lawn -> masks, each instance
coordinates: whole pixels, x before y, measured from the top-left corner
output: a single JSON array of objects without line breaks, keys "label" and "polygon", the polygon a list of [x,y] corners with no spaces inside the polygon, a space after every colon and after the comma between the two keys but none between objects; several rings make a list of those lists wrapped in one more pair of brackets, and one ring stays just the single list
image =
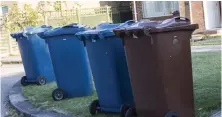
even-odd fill
[{"label": "lawn", "polygon": [[213,38],[209,38],[201,40],[195,41],[196,42],[191,42],[191,45],[194,46],[198,46],[211,45],[221,45],[221,39],[222,37],[220,36]]},{"label": "lawn", "polygon": [[[196,111],[196,117],[208,117],[212,111],[219,108],[221,99],[220,98],[221,74],[220,69],[221,71],[221,63],[220,59],[221,55],[220,52],[203,52],[201,53],[192,53],[193,72],[194,86],[195,99]],[[79,98],[68,99],[54,102],[51,96],[52,91],[56,88],[56,83],[52,83],[44,86],[31,86],[31,85],[23,88],[23,92],[25,96],[27,96],[30,101],[36,106],[44,108],[47,108],[61,112],[67,112],[73,114],[73,116],[87,117],[91,117],[91,116],[88,111],[88,106],[91,102],[92,100],[97,99],[96,93],[95,93],[91,96],[87,97]],[[118,115],[110,114],[99,114],[95,117],[119,117]]]},{"label": "lawn", "polygon": [[221,95],[221,53],[219,52],[208,52],[204,53],[192,53],[193,71],[194,87],[195,97],[196,113],[197,117],[208,117],[211,111],[216,109],[220,107]]}]

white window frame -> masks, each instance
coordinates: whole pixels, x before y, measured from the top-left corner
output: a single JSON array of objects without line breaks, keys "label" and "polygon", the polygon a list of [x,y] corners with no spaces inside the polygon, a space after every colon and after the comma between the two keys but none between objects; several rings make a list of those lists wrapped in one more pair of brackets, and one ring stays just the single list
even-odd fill
[{"label": "white window frame", "polygon": [[[142,12],[143,18],[159,17],[162,16],[169,16],[173,11],[178,10],[179,12],[179,3],[178,1],[142,1]],[[158,12],[155,6],[156,5],[159,5],[160,4],[157,4],[157,2],[162,2],[160,3],[163,4],[159,6],[159,8],[163,8],[163,9],[159,11],[161,12]],[[171,2],[169,7],[170,7],[170,10],[166,7],[169,2]],[[171,11],[171,13],[167,13],[169,12]],[[155,5],[153,5],[151,4],[155,4]],[[150,12],[145,12],[148,11]],[[153,3],[155,2],[156,2],[156,3]]]}]

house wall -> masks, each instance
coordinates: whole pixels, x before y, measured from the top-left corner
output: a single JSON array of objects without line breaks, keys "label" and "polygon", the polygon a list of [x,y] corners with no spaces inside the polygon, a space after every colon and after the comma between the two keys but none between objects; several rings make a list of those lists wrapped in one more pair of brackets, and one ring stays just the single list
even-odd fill
[{"label": "house wall", "polygon": [[7,6],[8,7],[8,11],[12,6],[13,8],[13,5],[19,3],[16,1],[2,1],[0,2],[1,6]]},{"label": "house wall", "polygon": [[[143,19],[142,8],[142,1],[136,1],[136,8],[137,16],[137,20],[139,20]],[[135,21],[135,17],[133,16],[135,16],[134,11],[134,6],[133,8],[134,4],[132,0],[132,8],[133,18]]]},{"label": "house wall", "polygon": [[202,32],[206,29],[205,26],[204,14],[203,1],[190,1],[190,7],[191,13],[190,11],[191,17],[191,23],[197,24],[199,25],[199,29],[198,29],[194,32]]},{"label": "house wall", "polygon": [[180,15],[181,17],[185,17],[189,19],[190,19],[190,8],[189,1],[179,1],[179,7]]},{"label": "house wall", "polygon": [[[179,3],[180,7],[179,7],[181,15],[180,16],[186,17],[190,19],[191,19],[192,24],[193,23],[195,23],[199,24],[199,29],[194,32],[203,32],[205,29],[204,12],[203,6],[203,2],[201,1],[190,1],[192,2],[184,1],[180,1]],[[140,1],[136,1],[137,16],[138,20],[145,19],[144,17],[143,19],[142,8],[142,2]],[[147,19],[154,20],[163,20],[165,19],[175,17],[172,15],[170,15],[168,16],[153,17]],[[133,7],[131,8],[134,10]],[[134,16],[134,11],[133,13]],[[132,3],[133,5],[133,2]]]}]

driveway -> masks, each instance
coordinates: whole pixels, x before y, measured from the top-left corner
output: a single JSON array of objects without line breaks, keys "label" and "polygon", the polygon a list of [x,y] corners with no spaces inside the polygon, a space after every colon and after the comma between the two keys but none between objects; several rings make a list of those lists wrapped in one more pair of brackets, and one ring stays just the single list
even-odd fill
[{"label": "driveway", "polygon": [[24,75],[24,71],[23,66],[22,64],[13,64],[9,65],[4,65],[0,67],[0,74],[1,78],[0,76],[1,90],[1,117],[3,117],[7,116],[8,112],[8,93],[10,89],[15,83],[19,81],[22,76]]}]

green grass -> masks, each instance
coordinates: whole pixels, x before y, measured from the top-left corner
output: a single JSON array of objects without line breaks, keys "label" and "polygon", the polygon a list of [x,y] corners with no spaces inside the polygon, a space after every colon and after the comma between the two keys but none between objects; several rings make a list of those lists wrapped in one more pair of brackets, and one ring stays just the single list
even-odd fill
[{"label": "green grass", "polygon": [[[35,86],[31,85],[23,88],[23,92],[24,94],[34,105],[39,107],[51,109],[57,111],[61,113],[70,113],[74,116],[87,117],[91,117],[91,114],[90,116],[88,106],[93,100],[97,99],[97,96],[95,91],[94,91],[92,96],[85,97],[79,98],[75,98],[67,99],[60,101],[55,101],[53,100],[51,95],[53,90],[56,89],[56,85],[55,83],[51,83],[43,86]],[[117,117],[117,115],[115,114],[100,114],[96,117]]]},{"label": "green grass", "polygon": [[[214,110],[219,108],[220,106],[220,88],[221,82],[220,80],[221,76],[220,72],[221,68],[220,67],[221,63],[220,58],[220,52],[205,52],[201,53],[192,53],[193,72],[194,86],[195,99],[196,111],[196,117],[208,117],[211,113]],[[88,106],[94,99],[98,99],[97,98],[95,91],[92,96],[87,97],[79,98],[66,99],[61,101],[53,101],[52,97],[51,96],[52,91],[56,88],[56,83],[52,83],[44,86],[31,86],[31,85],[23,88],[23,92],[34,105],[40,107],[47,108],[62,112],[66,112],[71,113],[75,116],[86,117],[91,117],[88,111]],[[119,117],[118,115],[110,114],[98,114],[97,117]]]},{"label": "green grass", "polygon": [[220,91],[221,87],[221,53],[219,52],[207,52],[205,53],[193,53],[192,55],[193,69],[194,87],[195,97],[196,113],[197,117],[208,117],[211,111],[216,109],[220,107],[221,95]]},{"label": "green grass", "polygon": [[11,106],[10,105],[8,109],[9,109],[8,115],[7,113],[7,117],[25,117],[25,115],[21,113],[16,110]]},{"label": "green grass", "polygon": [[197,46],[210,45],[221,45],[221,37],[215,37],[217,38],[212,38],[204,39],[193,42],[191,42],[192,47],[193,46]]}]

